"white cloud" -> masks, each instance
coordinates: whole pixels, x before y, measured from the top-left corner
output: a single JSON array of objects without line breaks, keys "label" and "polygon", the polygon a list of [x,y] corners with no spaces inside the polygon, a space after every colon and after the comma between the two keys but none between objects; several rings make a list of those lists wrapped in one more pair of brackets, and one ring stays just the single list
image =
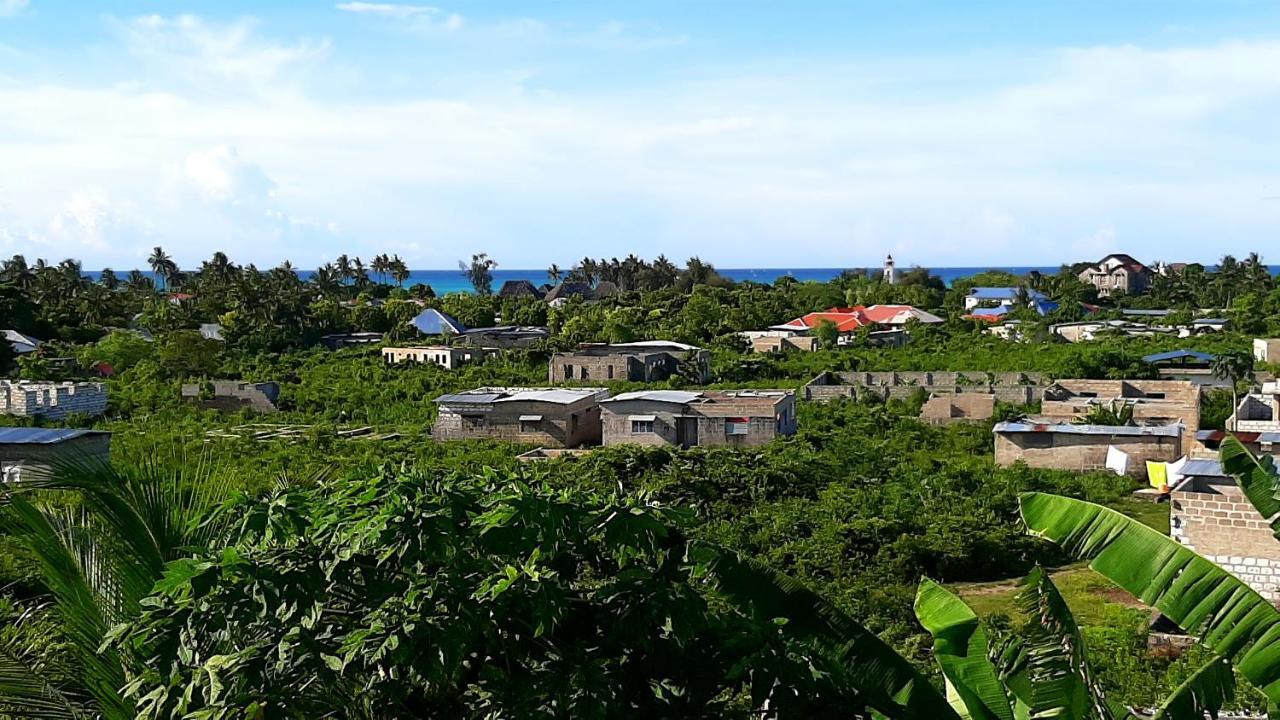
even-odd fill
[{"label": "white cloud", "polygon": [[29,4],[29,0],[0,0],[0,18],[14,16],[26,8]]},{"label": "white cloud", "polygon": [[459,30],[465,24],[462,15],[455,13],[447,13],[438,7],[423,5],[359,2],[338,3],[335,8],[342,11],[358,14],[383,17],[408,22],[413,28],[422,30],[439,28],[450,31]]},{"label": "white cloud", "polygon": [[[796,63],[778,68],[701,68],[672,73],[650,86],[617,85],[556,92],[535,86],[512,88],[510,68],[501,66],[457,91],[335,92],[333,77],[346,58],[324,41],[272,39],[250,20],[219,24],[192,17],[147,17],[119,25],[132,62],[128,81],[83,85],[15,79],[0,86],[0,167],[24,183],[6,188],[8,245],[60,214],[62,232],[98,227],[111,243],[84,252],[108,260],[162,242],[186,262],[222,248],[238,259],[268,265],[287,257],[305,267],[342,252],[365,255],[398,247],[419,267],[447,267],[465,250],[488,250],[509,268],[567,261],[588,253],[699,254],[721,265],[874,265],[890,250],[901,264],[1051,264],[1121,250],[1172,261],[1256,249],[1280,228],[1280,204],[1260,200],[1280,186],[1280,141],[1265,123],[1280,113],[1280,44],[1266,41],[1163,50],[1122,46],[1078,49],[1005,58],[1000,65],[1018,66],[1019,80],[1004,79],[986,63],[947,58],[940,68]],[[111,187],[105,216],[50,203],[87,187]],[[914,95],[913,88],[930,72],[962,78],[944,93]]]},{"label": "white cloud", "polygon": [[347,2],[336,5],[336,9],[352,13],[385,16],[403,19],[426,14],[439,14],[440,9],[432,6],[359,2]]}]

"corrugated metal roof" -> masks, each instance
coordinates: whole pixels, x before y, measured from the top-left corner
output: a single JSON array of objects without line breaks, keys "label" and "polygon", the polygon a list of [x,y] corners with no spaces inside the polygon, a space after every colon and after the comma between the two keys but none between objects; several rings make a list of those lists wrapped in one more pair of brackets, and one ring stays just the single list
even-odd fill
[{"label": "corrugated metal roof", "polygon": [[55,444],[87,435],[104,435],[109,433],[94,430],[61,428],[0,428],[0,444],[40,444],[44,445]]},{"label": "corrugated metal roof", "polygon": [[1134,436],[1150,436],[1177,437],[1182,433],[1181,425],[1153,426],[1123,426],[1033,423],[1009,422],[1002,422],[995,425],[993,431],[997,433],[1049,433],[1083,435]]},{"label": "corrugated metal roof", "polygon": [[1212,362],[1215,358],[1213,354],[1183,349],[1159,353],[1157,353],[1146,356],[1142,358],[1144,362],[1151,363],[1187,358],[1192,358],[1206,362]]},{"label": "corrugated metal roof", "polygon": [[669,347],[688,351],[693,350],[701,350],[698,346],[674,341],[656,340],[648,340],[646,341],[640,341],[624,343],[615,343],[611,345],[615,347],[657,348]]},{"label": "corrugated metal roof", "polygon": [[[972,288],[969,292],[967,296],[979,299],[1001,300],[1002,299],[1014,299],[1018,296],[1019,288],[1013,287],[986,287],[980,286]],[[1027,289],[1027,297],[1029,300],[1048,299],[1043,293],[1033,289]]]},{"label": "corrugated metal roof", "polygon": [[1185,477],[1230,477],[1223,469],[1219,461],[1211,459],[1187,459],[1178,472]]},{"label": "corrugated metal roof", "polygon": [[648,401],[678,404],[686,404],[703,396],[700,392],[672,390],[642,390],[622,393],[603,402],[608,403],[635,400],[644,400]]},{"label": "corrugated metal roof", "polygon": [[608,392],[602,388],[480,388],[462,393],[445,394],[435,399],[436,404],[489,404],[505,402],[540,402],[556,404],[569,404]]}]

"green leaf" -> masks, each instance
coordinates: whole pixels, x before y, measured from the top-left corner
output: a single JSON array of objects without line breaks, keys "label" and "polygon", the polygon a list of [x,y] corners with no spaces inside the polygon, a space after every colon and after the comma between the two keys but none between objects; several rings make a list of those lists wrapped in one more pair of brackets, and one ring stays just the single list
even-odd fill
[{"label": "green leaf", "polygon": [[919,586],[914,607],[919,622],[934,636],[934,656],[948,683],[948,690],[958,697],[951,704],[962,717],[977,720],[1014,720],[1009,699],[993,665],[988,657],[988,640],[977,615],[959,598],[932,580],[924,579]]},{"label": "green leaf", "polygon": [[1256,458],[1235,436],[1229,436],[1223,440],[1220,452],[1220,460],[1224,471],[1233,476],[1249,501],[1263,518],[1272,518],[1271,525],[1274,534],[1280,539],[1280,498],[1276,497],[1280,481],[1273,457],[1265,454]]},{"label": "green leaf", "polygon": [[1160,707],[1152,720],[1199,720],[1205,717],[1206,713],[1215,718],[1225,703],[1234,700],[1235,679],[1230,664],[1225,658],[1215,655],[1173,691]]},{"label": "green leaf", "polygon": [[1025,493],[1020,496],[1021,513],[1031,533],[1054,542],[1077,557],[1090,560],[1090,567],[1152,607],[1156,608],[1214,652],[1229,659],[1249,681],[1264,692],[1271,701],[1280,700],[1280,612],[1255,591],[1223,569],[1166,536],[1115,511],[1088,502],[1039,493]]},{"label": "green leaf", "polygon": [[779,629],[789,636],[823,643],[847,671],[848,680],[867,705],[887,717],[898,719],[942,720],[959,717],[945,699],[913,665],[863,626],[796,580],[775,572],[758,562],[714,545],[699,543],[696,554],[705,559],[709,571],[718,581],[719,589],[732,601],[761,618],[768,619],[786,618],[787,622]]}]

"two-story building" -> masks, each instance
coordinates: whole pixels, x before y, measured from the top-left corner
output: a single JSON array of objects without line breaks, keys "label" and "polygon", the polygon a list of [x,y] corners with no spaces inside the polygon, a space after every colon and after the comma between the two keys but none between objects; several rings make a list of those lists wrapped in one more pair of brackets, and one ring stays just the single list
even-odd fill
[{"label": "two-story building", "polygon": [[707,391],[645,390],[624,393],[601,402],[604,444],[672,445],[683,448],[696,446],[711,447],[747,447],[763,445],[778,437],[793,435],[796,429],[795,396],[791,391],[769,390]]},{"label": "two-story building", "polygon": [[1145,292],[1150,285],[1153,274],[1152,270],[1129,255],[1121,253],[1115,253],[1106,256],[1097,263],[1083,269],[1078,276],[1081,281],[1092,285],[1097,289],[1099,296],[1105,297],[1117,292],[1134,295]]},{"label": "two-story building", "polygon": [[664,380],[682,372],[694,384],[704,384],[710,380],[710,353],[705,349],[682,343],[667,341],[643,341],[629,343],[607,344],[585,344],[575,351],[554,354],[549,362],[548,382],[625,380],[647,382]]},{"label": "two-story building", "polygon": [[1181,448],[1188,450],[1195,446],[1195,434],[1199,428],[1201,387],[1192,382],[1177,380],[1117,380],[1059,379],[1044,389],[1042,394],[1041,411],[1036,419],[1045,423],[1069,424],[1081,420],[1100,404],[1131,415],[1131,423],[1136,426],[1163,427],[1177,425],[1181,426]]},{"label": "two-story building", "polygon": [[459,393],[446,394],[434,399],[439,411],[431,433],[436,440],[492,439],[539,445],[543,447],[566,448],[599,443],[601,438],[600,401],[608,396],[608,391],[601,388],[480,388]]}]

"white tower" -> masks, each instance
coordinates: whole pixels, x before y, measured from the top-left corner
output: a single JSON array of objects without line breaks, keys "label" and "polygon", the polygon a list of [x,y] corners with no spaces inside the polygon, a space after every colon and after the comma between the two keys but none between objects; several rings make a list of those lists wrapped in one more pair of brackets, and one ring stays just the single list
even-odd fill
[{"label": "white tower", "polygon": [[883,280],[888,284],[897,284],[899,280],[899,274],[891,254],[886,258],[883,270]]}]

